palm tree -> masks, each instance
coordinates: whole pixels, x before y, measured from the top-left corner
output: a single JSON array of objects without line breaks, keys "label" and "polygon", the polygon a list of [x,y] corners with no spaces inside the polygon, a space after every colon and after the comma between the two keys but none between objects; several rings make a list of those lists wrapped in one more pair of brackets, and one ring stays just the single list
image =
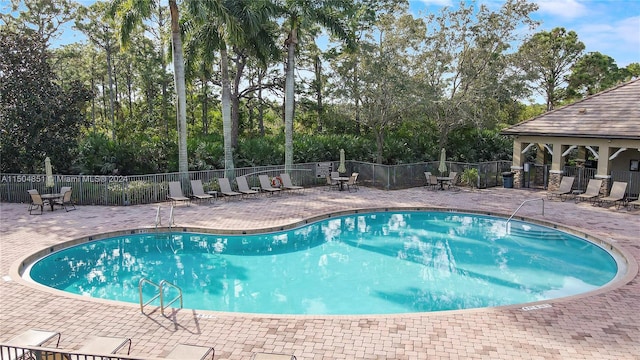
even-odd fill
[{"label": "palm tree", "polygon": [[344,23],[346,11],[350,9],[351,1],[335,0],[279,0],[283,15],[287,17],[286,24],[287,37],[285,44],[287,51],[285,86],[285,172],[289,172],[293,164],[293,133],[295,70],[295,51],[300,38],[301,31],[315,25],[319,25],[325,28],[334,36],[346,41],[351,47],[352,39]]},{"label": "palm tree", "polygon": [[[188,174],[187,134],[186,105],[186,96],[185,73],[183,49],[179,20],[180,20],[178,5],[176,0],[168,0],[170,16],[174,78],[177,102],[177,122],[179,139],[178,143],[179,155],[179,171],[185,179]],[[151,17],[152,10],[161,5],[159,0],[114,0],[111,7],[111,15],[119,20],[119,31],[121,40],[123,47],[129,44],[130,36],[136,27],[141,25],[142,21]]]},{"label": "palm tree", "polygon": [[213,60],[213,54],[217,49],[220,53],[220,65],[222,89],[221,99],[222,111],[225,173],[225,177],[233,177],[234,172],[232,130],[231,97],[228,46],[251,49],[253,54],[264,61],[276,46],[265,25],[273,12],[269,2],[253,0],[222,0],[218,2],[204,2],[194,1],[189,3],[189,12],[195,21],[190,32],[190,41],[187,49],[198,49],[201,55],[209,61]]}]

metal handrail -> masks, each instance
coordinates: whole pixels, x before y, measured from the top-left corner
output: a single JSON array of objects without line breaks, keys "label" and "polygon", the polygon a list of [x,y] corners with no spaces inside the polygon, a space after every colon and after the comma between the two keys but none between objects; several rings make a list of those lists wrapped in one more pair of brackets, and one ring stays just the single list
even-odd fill
[{"label": "metal handrail", "polygon": [[161,208],[162,207],[158,206],[156,216],[155,223],[155,227],[157,230],[158,226],[160,226],[162,225],[161,220],[160,210]]},{"label": "metal handrail", "polygon": [[[145,278],[141,278],[139,282],[139,291],[140,305],[141,313],[144,313],[144,306],[148,305],[155,300],[160,297],[161,297],[161,286]],[[143,295],[142,288],[145,283],[153,286],[158,290],[157,294],[153,296],[150,300],[144,303],[143,302]],[[161,300],[161,305],[162,303],[162,298]]]},{"label": "metal handrail", "polygon": [[172,205],[170,210],[169,225],[169,229],[170,229],[175,225],[174,212],[174,208]]},{"label": "metal handrail", "polygon": [[[183,301],[182,292],[181,288],[172,283],[169,282],[163,279],[160,283],[160,295],[161,309],[161,313],[166,316],[164,313],[164,309],[168,307],[172,304],[178,300],[180,300],[180,309],[184,308],[183,307]],[[164,286],[168,286],[173,288],[177,290],[179,295],[170,301],[165,305],[164,300]]]},{"label": "metal handrail", "polygon": [[517,212],[521,209],[524,204],[528,202],[541,200],[542,202],[542,216],[544,216],[544,198],[535,198],[537,199],[532,199],[524,200],[520,205],[511,215],[506,222],[506,224],[510,224],[509,223]]}]

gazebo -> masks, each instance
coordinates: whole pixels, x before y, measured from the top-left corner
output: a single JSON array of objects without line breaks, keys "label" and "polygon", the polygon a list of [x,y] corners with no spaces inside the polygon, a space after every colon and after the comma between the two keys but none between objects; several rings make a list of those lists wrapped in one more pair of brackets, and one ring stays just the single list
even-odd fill
[{"label": "gazebo", "polygon": [[[611,171],[624,171],[635,172],[639,171],[640,153],[640,79],[635,79],[568,105],[514,125],[502,131],[501,134],[513,136],[513,162],[511,168],[514,173],[514,187],[523,187],[525,171],[529,165],[525,160],[525,155],[532,147],[537,150],[536,163],[540,163],[550,156],[551,162],[548,177],[548,190],[557,190],[563,174],[567,156],[571,153],[577,154],[576,163],[582,165],[587,164],[595,168],[595,178],[603,179],[601,193],[607,194],[611,184]],[[629,193],[638,195],[639,184],[630,184]]]}]

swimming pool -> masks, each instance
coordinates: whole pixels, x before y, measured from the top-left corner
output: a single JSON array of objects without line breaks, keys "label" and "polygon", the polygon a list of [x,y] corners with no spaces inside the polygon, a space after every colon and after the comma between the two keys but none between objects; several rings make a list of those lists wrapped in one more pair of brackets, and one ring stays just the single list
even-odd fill
[{"label": "swimming pool", "polygon": [[142,277],[157,282],[167,280],[182,288],[185,308],[234,312],[282,314],[387,314],[476,308],[525,303],[579,294],[599,288],[614,279],[618,271],[616,260],[604,249],[586,240],[564,232],[529,223],[482,215],[450,212],[384,211],[336,216],[285,231],[250,235],[199,234],[186,232],[133,234],[88,242],[61,250],[35,262],[28,272],[32,280],[53,288],[90,297],[138,303],[138,282]]}]

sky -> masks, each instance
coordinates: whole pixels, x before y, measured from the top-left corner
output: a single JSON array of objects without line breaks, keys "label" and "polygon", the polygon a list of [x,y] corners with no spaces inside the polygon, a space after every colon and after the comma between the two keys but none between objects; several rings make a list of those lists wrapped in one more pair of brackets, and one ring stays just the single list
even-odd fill
[{"label": "sky", "polygon": [[[576,31],[579,40],[585,44],[585,53],[592,52],[599,52],[614,59],[619,67],[625,67],[631,63],[640,62],[640,0],[532,0],[540,8],[530,17],[542,23],[534,32],[549,31],[557,27],[563,27],[568,31]],[[431,13],[437,12],[444,6],[456,6],[460,0],[411,0],[411,11]],[[496,9],[504,2],[493,0],[480,1],[486,4],[492,9]]]},{"label": "sky", "polygon": [[[598,52],[611,57],[615,60],[618,67],[624,67],[634,62],[640,62],[640,0],[529,0],[539,5],[539,10],[532,15],[533,19],[542,23],[534,32],[547,31],[557,27],[563,27],[568,31],[574,30],[578,35],[578,39],[586,45],[585,53]],[[414,15],[434,13],[438,13],[443,6],[457,6],[460,0],[410,0],[410,9]],[[74,31],[69,24],[59,40],[54,41],[53,46],[85,40],[84,36]],[[487,5],[492,9],[496,9],[504,2],[497,0],[479,0],[479,2]],[[8,11],[10,0],[0,0],[0,12]],[[94,0],[75,0],[79,3],[86,6],[92,4]]]}]

